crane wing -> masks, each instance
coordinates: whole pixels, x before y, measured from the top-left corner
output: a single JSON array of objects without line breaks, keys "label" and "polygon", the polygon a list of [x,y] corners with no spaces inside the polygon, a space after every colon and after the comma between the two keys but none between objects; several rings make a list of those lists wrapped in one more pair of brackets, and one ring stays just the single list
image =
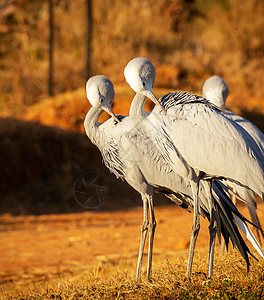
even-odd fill
[{"label": "crane wing", "polygon": [[[168,154],[172,160],[175,160],[175,148],[177,151],[177,157],[182,157],[187,164],[193,168],[204,172],[213,178],[219,177],[220,178],[224,177],[253,189],[256,193],[262,196],[264,181],[264,172],[263,155],[253,139],[245,130],[227,118],[209,101],[198,96],[193,95],[189,93],[175,92],[162,97],[160,101],[167,110],[166,115],[155,108],[148,118],[150,123],[154,124],[156,128],[156,136],[160,133],[165,131],[166,143],[175,147],[165,147]],[[159,140],[159,137],[155,137],[153,132],[154,139]]]}]

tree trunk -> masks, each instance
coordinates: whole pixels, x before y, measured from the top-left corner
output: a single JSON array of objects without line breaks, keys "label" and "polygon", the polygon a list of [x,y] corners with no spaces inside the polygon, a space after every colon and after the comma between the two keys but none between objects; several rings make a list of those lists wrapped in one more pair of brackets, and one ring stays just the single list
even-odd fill
[{"label": "tree trunk", "polygon": [[49,8],[49,58],[48,77],[48,92],[49,96],[53,96],[54,95],[53,84],[53,43],[54,34],[53,36],[54,29],[53,14],[53,0],[48,0]]},{"label": "tree trunk", "polygon": [[92,54],[92,27],[93,23],[92,16],[92,0],[86,0],[86,6],[87,30],[87,34],[86,53],[86,75],[87,79],[91,76],[92,76],[91,62]]}]

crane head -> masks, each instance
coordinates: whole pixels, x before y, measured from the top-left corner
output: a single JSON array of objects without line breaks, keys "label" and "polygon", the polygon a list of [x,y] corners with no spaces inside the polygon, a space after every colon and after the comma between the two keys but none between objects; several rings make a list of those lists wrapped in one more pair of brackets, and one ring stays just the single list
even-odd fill
[{"label": "crane head", "polygon": [[154,67],[148,59],[139,57],[133,59],[129,62],[125,68],[124,73],[125,78],[127,82],[133,90],[137,93],[143,94],[146,97],[153,101],[160,109],[166,113],[166,111],[162,105],[159,102],[152,89],[155,81],[156,72]]},{"label": "crane head", "polygon": [[106,77],[102,75],[97,75],[90,78],[89,79],[86,84],[86,89],[87,97],[89,101],[93,107],[100,108],[104,110],[118,122],[120,122],[119,120],[114,113],[111,107],[114,101],[115,94],[114,87],[111,81]]},{"label": "crane head", "polygon": [[224,112],[225,110],[226,100],[228,96],[229,92],[229,89],[224,79],[218,76],[214,75],[215,76],[212,76],[206,80],[203,86],[202,93],[203,91],[203,97],[204,97],[209,100],[214,104],[221,108]]}]

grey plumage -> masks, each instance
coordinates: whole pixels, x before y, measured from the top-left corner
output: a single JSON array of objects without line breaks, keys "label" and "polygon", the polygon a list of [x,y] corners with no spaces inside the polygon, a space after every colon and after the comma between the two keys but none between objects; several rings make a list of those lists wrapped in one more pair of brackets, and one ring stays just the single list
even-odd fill
[{"label": "grey plumage", "polygon": [[223,78],[220,77],[216,75],[214,75],[206,80],[202,88],[203,96],[214,103],[216,105],[224,111],[225,111],[225,106],[226,100],[229,94],[229,88]]},{"label": "grey plumage", "polygon": [[[216,234],[215,206],[211,193],[211,180],[218,178],[226,178],[240,185],[245,186],[255,191],[258,195],[262,196],[264,192],[264,177],[263,156],[259,148],[247,132],[228,119],[216,108],[206,100],[200,100],[199,96],[178,92],[166,95],[161,102],[164,107],[169,100],[167,114],[162,113],[157,105],[148,115],[144,110],[145,99],[136,95],[131,105],[130,116],[135,127],[148,133],[154,145],[161,145],[160,152],[168,151],[169,163],[174,171],[191,183],[194,202],[194,218],[192,230],[188,264],[186,277],[190,278],[195,245],[200,226],[198,213],[199,207],[199,200],[198,196],[200,180],[202,180],[208,196],[208,202],[210,209],[210,236],[209,267],[208,276],[212,277],[215,233]],[[144,96],[148,95],[146,91],[153,95],[152,87],[154,80],[149,80],[153,71],[147,76],[139,73],[139,65],[148,63],[148,59],[136,58],[129,62],[125,69],[125,78],[134,91]],[[178,101],[179,95],[183,95],[182,100]],[[172,147],[165,147],[169,143]]]},{"label": "grey plumage", "polygon": [[167,112],[168,110],[176,105],[180,105],[193,104],[198,103],[207,105],[212,108],[220,112],[222,112],[221,108],[216,105],[208,100],[204,98],[194,94],[186,92],[174,91],[176,92],[169,93],[163,96],[159,99],[159,104],[160,102]]},{"label": "grey plumage", "polygon": [[[226,116],[249,133],[256,143],[264,156],[264,135],[254,124],[240,116],[226,109],[226,102],[229,92],[229,88],[224,79],[215,75],[208,78],[205,82],[202,89],[203,95],[213,103],[221,107],[225,113]],[[256,212],[257,206],[255,197],[253,192],[232,182],[227,182],[241,197],[247,205],[252,220],[257,226],[261,228],[260,222]],[[263,237],[263,230],[257,230],[258,236],[260,240],[260,233]]]},{"label": "grey plumage", "polygon": [[[148,263],[148,279],[152,278],[151,277],[152,247],[156,221],[154,214],[152,197],[153,191],[161,192],[187,210],[193,204],[191,186],[186,180],[175,173],[164,157],[159,154],[159,150],[143,132],[139,132],[134,126],[129,117],[117,116],[119,123],[112,118],[101,124],[98,123],[98,119],[103,110],[110,110],[106,100],[102,103],[97,95],[99,90],[95,88],[93,93],[87,93],[89,99],[93,106],[89,111],[86,116],[84,124],[87,135],[100,150],[102,153],[107,151],[107,155],[104,154],[104,161],[111,171],[126,181],[141,194],[144,210],[144,218],[142,228],[142,233],[137,271],[137,280],[139,280],[142,261],[143,250],[148,228],[150,232],[150,245]],[[220,231],[228,243],[230,237],[234,244],[239,250],[248,263],[248,258],[249,250],[243,245],[236,245],[234,238],[236,235],[236,226],[232,220],[229,221],[234,225],[228,228],[220,215],[218,221],[223,223]],[[199,213],[205,217],[210,218],[208,202],[205,191],[201,185],[200,198],[201,200],[199,209]],[[102,85],[107,80],[103,77],[98,77],[94,79],[90,79],[95,87]],[[228,201],[223,191],[218,190],[214,196],[219,201]],[[150,219],[148,219],[147,212],[148,206],[150,210]],[[115,165],[114,169],[111,165]],[[219,211],[223,210],[220,207]]]}]

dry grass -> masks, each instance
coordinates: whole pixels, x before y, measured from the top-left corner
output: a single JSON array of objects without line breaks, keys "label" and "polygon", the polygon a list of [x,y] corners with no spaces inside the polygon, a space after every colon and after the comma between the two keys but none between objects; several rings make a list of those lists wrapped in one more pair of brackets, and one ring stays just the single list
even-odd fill
[{"label": "dry grass", "polygon": [[[117,83],[124,82],[123,70],[128,61],[135,56],[145,56],[150,58],[161,71],[162,77],[157,78],[156,86],[183,89],[195,92],[199,91],[204,80],[211,74],[222,75],[230,86],[232,92],[238,97],[244,97],[249,94],[254,97],[263,97],[263,30],[264,3],[258,0],[250,1],[245,0],[213,1],[198,0],[192,1],[138,1],[126,2],[119,0],[114,2],[109,0],[105,1],[93,1],[94,28],[92,62],[92,70],[94,74],[104,74]],[[41,2],[20,0],[16,2],[16,9],[13,15],[0,19],[0,33],[1,37],[0,52],[0,90],[1,94],[0,109],[7,107],[17,110],[37,102],[47,96],[48,10],[48,2]],[[57,1],[54,11],[55,19],[55,51],[54,55],[55,77],[55,94],[83,87],[87,78],[85,74],[85,39],[86,33],[85,10],[85,0],[70,1]],[[1,27],[7,30],[1,32]]]},{"label": "dry grass", "polygon": [[[142,280],[140,284],[134,282],[137,258],[138,242],[140,232],[139,227],[142,220],[142,209],[135,209],[120,211],[95,213],[91,212],[62,215],[20,216],[3,215],[0,229],[0,236],[2,243],[0,247],[0,260],[1,264],[0,281],[0,299],[205,299],[261,299],[264,295],[264,263],[263,258],[258,262],[250,258],[251,268],[248,274],[245,262],[236,250],[231,249],[228,253],[219,254],[219,246],[217,242],[215,254],[214,276],[212,280],[207,280],[208,248],[208,220],[201,219],[201,231],[198,238],[193,267],[193,274],[190,282],[184,279],[187,265],[188,247],[190,236],[189,229],[192,223],[192,215],[173,205],[171,206],[156,207],[157,228],[155,237],[153,261],[153,279],[151,283],[146,282],[146,268],[147,256],[143,258]],[[261,221],[263,214],[263,204],[260,204],[259,211]],[[239,209],[247,216],[246,206]],[[252,248],[252,252],[259,257]]]},{"label": "dry grass", "polygon": [[135,269],[134,262],[130,259],[114,259],[110,260],[103,265],[96,266],[91,270],[74,277],[67,280],[62,279],[45,285],[41,284],[34,285],[30,285],[27,289],[14,291],[2,290],[2,295],[3,299],[99,299],[261,299],[264,295],[264,273],[263,264],[254,262],[249,273],[247,273],[244,264],[236,252],[226,253],[222,255],[216,255],[215,270],[213,280],[208,280],[206,276],[207,268],[207,249],[198,249],[196,253],[195,263],[192,277],[190,281],[184,279],[186,268],[186,261],[187,251],[178,252],[177,255],[163,255],[155,259],[155,264],[153,272],[153,279],[151,283],[145,281],[146,274],[143,272],[142,281],[139,285],[134,282]]}]

